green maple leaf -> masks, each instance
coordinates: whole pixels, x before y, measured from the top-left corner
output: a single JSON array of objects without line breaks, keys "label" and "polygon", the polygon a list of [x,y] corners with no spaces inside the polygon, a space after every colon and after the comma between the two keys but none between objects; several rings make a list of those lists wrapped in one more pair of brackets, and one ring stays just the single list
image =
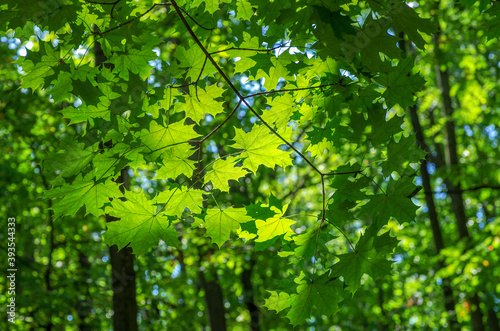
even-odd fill
[{"label": "green maple leaf", "polygon": [[381,226],[392,217],[393,217],[401,224],[405,222],[413,222],[415,218],[415,213],[418,208],[408,196],[412,194],[416,187],[412,182],[412,179],[408,177],[404,177],[396,181],[391,178],[387,187],[386,194],[378,194],[367,196],[370,199],[368,203],[363,206],[360,211],[360,215],[371,215],[374,221]]},{"label": "green maple leaf", "polygon": [[272,310],[279,312],[288,308],[292,305],[293,301],[289,294],[285,292],[268,291],[271,295],[269,298],[265,299],[265,301],[264,305],[267,309]]},{"label": "green maple leaf", "polygon": [[56,102],[71,98],[71,93],[69,93],[73,90],[72,81],[72,76],[70,72],[61,71],[58,75],[57,79],[52,81],[53,86],[50,92],[52,97]]},{"label": "green maple leaf", "polygon": [[288,152],[283,151],[278,148],[278,146],[284,143],[266,127],[262,125],[260,126],[254,126],[251,131],[247,133],[242,129],[235,129],[235,144],[231,145],[231,147],[244,150],[239,157],[244,158],[243,166],[255,173],[257,172],[258,168],[261,164],[270,168],[273,168],[278,165],[284,168],[287,166],[292,165]]},{"label": "green maple leaf", "polygon": [[334,33],[335,37],[341,40],[343,39],[343,34],[350,34],[352,35],[356,33],[356,31],[351,24],[354,23],[349,16],[341,15],[341,11],[332,11],[325,7],[314,5],[312,7],[316,10],[321,21],[330,25]]},{"label": "green maple leaf", "polygon": [[414,104],[414,94],[419,91],[425,83],[425,80],[419,75],[409,75],[414,65],[414,59],[409,57],[400,61],[396,67],[389,73],[381,73],[379,77],[375,80],[382,85],[387,87],[383,94],[383,96],[386,100],[387,107],[390,108],[397,104],[404,108],[406,108]]},{"label": "green maple leaf", "polygon": [[398,172],[400,176],[404,174],[406,168],[405,165],[408,163],[416,163],[420,160],[425,158],[426,153],[417,146],[415,142],[415,136],[403,137],[398,142],[391,140],[388,145],[387,160],[381,164],[383,176],[387,177],[394,171]]},{"label": "green maple leaf", "polygon": [[147,79],[151,74],[152,68],[147,61],[153,61],[156,57],[155,53],[149,48],[145,47],[141,50],[133,49],[128,50],[126,53],[115,52],[109,60],[109,62],[115,65],[115,70],[121,78],[127,81],[129,80],[129,71],[130,71],[138,75],[143,80]]},{"label": "green maple leaf", "polygon": [[127,143],[123,142],[122,143],[118,143],[113,146],[112,150],[123,158],[125,158],[128,160],[127,165],[133,168],[136,168],[145,164],[146,163],[143,157],[143,148],[136,142],[131,142]]},{"label": "green maple leaf", "polygon": [[342,118],[338,117],[328,121],[323,128],[321,127],[313,126],[313,129],[307,133],[308,137],[312,144],[317,144],[323,142],[324,138],[327,141],[332,142],[334,146],[342,146],[342,140],[340,139],[350,135],[351,133],[348,128],[348,127],[341,125],[341,119]]},{"label": "green maple leaf", "polygon": [[338,305],[343,299],[343,283],[338,279],[330,279],[325,273],[323,275],[312,281],[305,281],[297,287],[297,294],[291,296],[291,308],[287,315],[292,325],[296,326],[314,314],[332,316],[336,314],[338,310]]},{"label": "green maple leaf", "polygon": [[54,74],[54,70],[46,63],[40,62],[34,65],[31,61],[27,60],[22,63],[23,70],[27,73],[23,77],[20,87],[25,89],[31,88],[33,92],[39,88],[44,86],[45,81],[45,77],[49,76]]},{"label": "green maple leaf", "polygon": [[61,215],[74,216],[82,206],[86,206],[86,211],[85,215],[92,214],[99,216],[104,213],[102,209],[105,203],[109,203],[109,198],[113,198],[122,195],[116,183],[110,181],[106,182],[96,182],[93,178],[92,174],[88,174],[85,178],[80,174],[76,178],[71,184],[66,184],[63,186],[54,188],[44,194],[44,198],[51,199],[59,199],[53,204],[54,216],[58,217]]},{"label": "green maple leaf", "polygon": [[156,172],[156,178],[166,179],[170,178],[174,179],[183,174],[189,177],[194,172],[195,168],[196,161],[189,159],[193,153],[190,145],[184,144],[182,145],[178,145],[173,148],[167,148],[163,154],[160,167]]},{"label": "green maple leaf", "polygon": [[212,14],[216,11],[217,11],[221,3],[230,3],[230,0],[193,0],[190,5],[192,7],[197,7],[203,4],[205,5],[205,9],[208,13]]},{"label": "green maple leaf", "polygon": [[358,290],[361,285],[361,278],[365,273],[375,279],[390,274],[392,262],[387,260],[385,256],[393,251],[399,241],[395,238],[390,236],[387,232],[380,236],[377,236],[377,226],[370,226],[361,237],[357,244],[354,252],[343,254],[337,256],[340,260],[331,267],[331,276],[342,276],[346,285],[349,285],[348,290],[353,294]]},{"label": "green maple leaf", "polygon": [[283,94],[275,97],[269,103],[270,108],[263,111],[262,117],[268,124],[273,125],[273,124],[278,128],[286,127],[290,123],[290,118],[297,109],[293,98],[291,94]]},{"label": "green maple leaf", "polygon": [[61,143],[61,150],[48,156],[44,161],[44,168],[54,171],[60,171],[59,175],[62,177],[70,177],[79,174],[92,160],[97,154],[97,149],[92,147],[84,148],[84,144],[80,144],[70,138],[66,138]]},{"label": "green maple leaf", "polygon": [[278,58],[263,54],[257,54],[251,58],[256,62],[252,67],[252,72],[256,72],[252,77],[255,81],[263,77],[265,79],[264,86],[267,90],[271,90],[275,89],[280,79],[280,78],[285,79],[288,77],[289,73],[287,66],[291,61],[287,56],[287,52]]},{"label": "green maple leaf", "polygon": [[172,228],[169,219],[162,213],[158,211],[158,199],[148,200],[143,193],[136,194],[127,191],[125,194],[126,201],[115,199],[112,204],[112,207],[106,207],[106,213],[112,216],[120,218],[119,221],[106,223],[108,229],[104,235],[104,239],[109,246],[116,244],[120,250],[129,244],[137,256],[146,253],[151,247],[155,247],[159,243],[160,239],[172,247],[178,245],[178,234],[176,230]]},{"label": "green maple leaf", "polygon": [[194,121],[199,124],[204,118],[205,114],[209,114],[214,117],[219,113],[223,112],[224,108],[222,102],[214,100],[221,97],[224,89],[215,84],[212,85],[208,86],[204,89],[200,87],[196,88],[190,85],[189,95],[187,95],[184,103],[177,103],[174,109],[178,112],[181,111],[185,111],[187,117],[191,118]]},{"label": "green maple leaf", "polygon": [[263,242],[274,238],[283,235],[285,240],[291,240],[291,237],[294,233],[290,226],[297,222],[286,218],[282,218],[287,209],[287,205],[285,205],[282,211],[275,207],[270,208],[276,212],[274,217],[263,220],[256,220],[255,223],[257,231],[258,238],[254,241],[259,242]]},{"label": "green maple leaf", "polygon": [[201,213],[202,210],[201,207],[203,204],[203,197],[204,191],[195,189],[189,189],[185,187],[180,187],[173,189],[164,191],[159,194],[156,199],[160,203],[164,204],[162,211],[166,214],[172,216],[180,216],[184,211],[187,207],[192,213]]},{"label": "green maple leaf", "polygon": [[[318,226],[306,232],[295,236],[294,237],[294,244],[298,246],[294,250],[296,256],[303,258],[305,262],[309,260],[317,253],[319,253],[325,249],[325,244],[329,241],[335,238],[328,233],[328,231],[320,231],[318,235]],[[318,259],[317,255],[315,258]]]},{"label": "green maple leaf", "polygon": [[386,29],[382,28],[377,29],[378,33],[374,35],[373,28],[375,26],[380,26],[384,24],[382,20],[374,20],[369,14],[364,23],[364,27],[358,35],[354,38],[349,39],[353,46],[356,45],[363,45],[359,49],[362,63],[369,69],[375,72],[382,71],[386,71],[390,66],[389,62],[383,62],[379,54],[379,52],[383,53],[392,59],[400,59],[402,52],[396,45],[399,39],[388,34]]},{"label": "green maple leaf", "polygon": [[426,43],[418,31],[419,30],[430,35],[435,32],[436,28],[430,19],[423,19],[411,8],[404,2],[392,2],[391,17],[397,32],[403,32],[408,35],[410,39],[418,48],[423,49]]},{"label": "green maple leaf", "polygon": [[69,119],[71,124],[83,122],[88,120],[93,126],[94,122],[93,119],[98,118],[110,121],[110,112],[109,108],[102,104],[98,104],[97,107],[93,105],[88,106],[82,105],[77,108],[71,106],[64,108],[61,112],[65,118]]},{"label": "green maple leaf", "polygon": [[196,45],[194,45],[187,49],[181,46],[179,46],[175,56],[179,61],[179,67],[187,70],[187,78],[190,78],[191,82],[197,81],[198,77],[202,78],[211,73],[216,72],[216,69],[210,61],[206,60],[206,56],[202,50]]},{"label": "green maple leaf", "polygon": [[228,240],[230,239],[230,232],[240,229],[240,223],[244,223],[252,220],[251,216],[248,216],[244,208],[235,208],[231,207],[223,210],[219,209],[208,209],[205,218],[205,226],[207,230],[206,235],[212,238],[212,241],[220,247]]},{"label": "green maple leaf", "polygon": [[229,192],[229,188],[228,181],[233,180],[237,181],[240,178],[245,176],[249,172],[241,167],[236,167],[237,162],[235,157],[229,157],[224,160],[219,157],[214,163],[211,170],[205,175],[206,182],[211,181],[214,189],[218,189],[224,192]]},{"label": "green maple leaf", "polygon": [[[493,39],[497,38],[500,34],[500,21],[497,19],[490,19],[486,24],[487,28],[487,32],[486,35],[488,39]],[[500,17],[500,4],[497,2],[489,2],[487,3],[491,3],[491,7],[485,12],[491,16],[489,17],[496,17],[496,18]]]},{"label": "green maple leaf", "polygon": [[387,142],[394,135],[402,131],[401,127],[405,119],[396,115],[391,118],[390,120],[386,121],[387,114],[386,110],[380,108],[376,108],[369,112],[369,116],[368,121],[371,125],[371,132],[368,137],[373,145],[376,146]]},{"label": "green maple leaf", "polygon": [[172,154],[170,153],[178,153],[182,155],[182,147],[177,145],[186,144],[190,140],[198,136],[198,135],[193,129],[193,125],[187,125],[182,122],[171,123],[167,125],[158,124],[156,121],[151,121],[149,130],[143,129],[139,137],[144,144],[150,151],[152,158],[155,159],[159,157],[166,158]]},{"label": "green maple leaf", "polygon": [[237,1],[237,13],[238,17],[244,20],[249,20],[253,17],[254,13],[251,3],[247,0],[241,0]]},{"label": "green maple leaf", "polygon": [[121,158],[119,153],[116,150],[112,149],[102,153],[97,154],[95,158],[92,160],[94,172],[94,176],[98,179],[100,179],[107,175],[115,178],[120,175],[121,170],[125,168],[128,164],[128,160],[124,158]]},{"label": "green maple leaf", "polygon": [[[359,176],[357,179],[352,176],[342,175],[340,176],[334,176],[330,182],[330,186],[336,190],[332,198],[337,202],[341,202],[345,201],[356,202],[362,200],[366,198],[366,193],[362,191],[371,185],[371,178],[364,176]],[[338,168],[333,172],[345,172],[356,171],[361,168],[359,164],[355,164],[351,166],[343,166]]]}]

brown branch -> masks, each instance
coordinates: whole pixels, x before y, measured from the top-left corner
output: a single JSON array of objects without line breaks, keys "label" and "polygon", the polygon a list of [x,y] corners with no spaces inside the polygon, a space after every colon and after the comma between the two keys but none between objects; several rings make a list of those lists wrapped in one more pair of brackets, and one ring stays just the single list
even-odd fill
[{"label": "brown branch", "polygon": [[100,2],[87,0],[83,0],[87,3],[103,5],[115,5],[119,2],[122,0],[117,0],[113,2]]},{"label": "brown branch", "polygon": [[239,107],[240,106],[242,101],[240,100],[236,106],[228,116],[228,117],[206,136],[200,140],[195,141],[195,140],[190,141],[188,142],[195,143],[202,143],[215,133],[229,120]]},{"label": "brown branch", "polygon": [[[496,185],[488,185],[484,184],[484,185],[475,186],[475,187],[466,188],[461,190],[463,192],[467,192],[476,191],[482,189],[491,189],[496,190],[500,189],[500,186]],[[452,191],[447,191],[450,193],[452,193]]]},{"label": "brown branch", "polygon": [[318,88],[321,89],[325,87],[336,85],[345,86],[339,82],[335,83],[334,83],[316,86],[306,87],[301,88],[285,89],[268,91],[260,92],[248,95],[243,98],[248,98],[257,96],[262,95],[277,93],[290,92],[307,90],[316,89]]},{"label": "brown branch", "polygon": [[214,66],[221,76],[238,97],[252,112],[268,129],[293,150],[307,162],[318,174],[322,174],[320,170],[307,158],[290,143],[285,139],[265,121],[263,119],[257,112],[245,99],[245,98],[234,85],[207,50],[201,43],[190,26],[189,25],[186,20],[175,0],[172,0],[171,3],[176,11],[179,17],[185,26],[191,36],[195,42],[200,48],[204,53],[209,60]]},{"label": "brown branch", "polygon": [[290,48],[296,46],[289,46],[281,44],[282,45],[277,46],[267,49],[257,49],[247,48],[231,47],[221,50],[210,52],[211,55],[229,51],[237,50],[242,51],[246,51],[261,52],[268,53],[274,50],[284,47]]},{"label": "brown branch", "polygon": [[327,176],[343,175],[352,174],[358,174],[363,172],[367,167],[366,167],[362,170],[353,171],[345,172],[337,172],[325,173],[322,175]]},{"label": "brown branch", "polygon": [[196,80],[195,87],[195,91],[196,97],[198,102],[201,102],[198,96],[198,84],[197,84],[201,78],[203,72],[205,68],[207,62],[207,58],[205,58],[205,59],[199,74]]},{"label": "brown branch", "polygon": [[182,8],[180,8],[193,22],[201,28],[205,30],[210,31],[214,30],[216,28],[207,28],[203,26],[194,19],[187,11]]}]

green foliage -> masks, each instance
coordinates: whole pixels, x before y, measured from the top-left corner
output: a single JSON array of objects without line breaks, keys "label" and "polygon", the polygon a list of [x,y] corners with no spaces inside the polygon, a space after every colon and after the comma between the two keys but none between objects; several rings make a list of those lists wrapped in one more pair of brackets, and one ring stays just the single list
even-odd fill
[{"label": "green foliage", "polygon": [[[60,113],[73,128],[60,143],[61,148],[46,154],[43,165],[52,186],[43,196],[54,201],[51,209],[56,217],[70,217],[79,213],[118,218],[102,227],[106,244],[132,248],[136,255],[146,256],[160,244],[177,250],[181,240],[221,249],[243,244],[250,246],[253,252],[269,251],[273,262],[296,265],[287,276],[296,285],[272,292],[265,305],[278,312],[289,309],[286,315],[293,325],[301,325],[312,316],[333,316],[340,310],[339,303],[361,289],[365,274],[375,280],[391,276],[391,257],[398,241],[389,234],[392,220],[402,224],[414,222],[417,207],[411,199],[416,164],[425,155],[403,131],[404,118],[395,112],[415,104],[414,96],[425,82],[414,69],[415,61],[403,53],[395,33],[404,33],[421,50],[426,43],[421,33],[433,33],[433,25],[401,1],[384,4],[372,1],[352,2],[325,5],[322,1],[222,1],[117,2],[113,5],[86,1],[55,1],[40,7],[41,18],[36,11],[38,7],[9,2],[3,4],[1,33],[16,36],[22,44],[32,43],[25,56],[15,61],[24,73],[20,88],[43,94],[61,107]],[[307,208],[299,201],[284,201],[283,178],[291,172],[305,179],[302,185],[310,192]],[[150,171],[156,188],[127,191],[117,183],[123,169],[129,169],[135,178],[142,171]],[[257,194],[243,196],[240,190],[260,178],[270,183]]]}]

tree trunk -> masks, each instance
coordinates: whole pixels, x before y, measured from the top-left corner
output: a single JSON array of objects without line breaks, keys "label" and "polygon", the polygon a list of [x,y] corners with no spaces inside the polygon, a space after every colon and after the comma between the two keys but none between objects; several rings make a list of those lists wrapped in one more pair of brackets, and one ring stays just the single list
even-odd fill
[{"label": "tree trunk", "polygon": [[[439,59],[439,53],[436,57],[436,74],[438,85],[441,91],[443,106],[446,118],[445,131],[445,161],[447,169],[447,178],[445,182],[452,201],[452,207],[457,223],[457,227],[460,239],[465,239],[469,240],[470,236],[467,227],[467,220],[461,188],[460,181],[454,182],[449,179],[452,173],[455,178],[459,178],[456,173],[458,170],[458,160],[456,139],[455,132],[455,123],[453,119],[453,109],[450,96],[449,75],[447,69],[441,70]],[[471,309],[471,314],[472,330],[479,331],[485,330],[483,322],[483,315],[480,306],[479,296],[476,292],[468,299]],[[439,50],[439,46],[436,42],[436,50]],[[439,32],[435,39],[437,40],[439,36]]]},{"label": "tree trunk", "polygon": [[[130,247],[126,247],[119,251],[117,246],[114,245],[109,248],[110,256],[110,261],[112,268],[113,309],[114,313],[113,318],[114,330],[119,331],[134,331],[138,330],[137,319],[136,284],[136,276],[134,268],[134,255]],[[128,167],[122,170],[118,181],[123,183],[124,189],[129,190],[129,182]],[[106,222],[119,221],[119,219],[106,214]]]},{"label": "tree trunk", "polygon": [[134,331],[138,330],[137,323],[136,281],[136,276],[133,268],[134,262],[134,257],[129,246],[118,252],[117,246],[114,245],[109,248],[110,254],[110,260],[112,268],[113,309],[114,313],[113,318],[114,331]]},{"label": "tree trunk", "polygon": [[[436,254],[439,255],[441,251],[445,246],[439,222],[433,195],[433,191],[429,173],[427,167],[427,159],[422,159],[420,165],[420,170],[427,208],[432,230]],[[455,302],[452,289],[450,285],[450,279],[446,278],[442,282],[443,288],[444,304],[447,312],[449,325],[451,330],[456,330],[460,329],[456,315]],[[410,114],[413,127],[416,137],[417,144],[423,149],[429,152],[428,147],[425,145],[423,133],[418,116],[416,107],[412,106],[410,109]],[[444,267],[443,261],[439,261],[437,266],[439,270]]]},{"label": "tree trunk", "polygon": [[259,314],[259,310],[254,300],[254,293],[253,286],[251,281],[251,277],[254,265],[255,265],[255,260],[251,259],[249,268],[244,268],[241,277],[242,277],[242,281],[244,292],[244,300],[250,315],[250,331],[260,331]]},{"label": "tree trunk", "polygon": [[[110,261],[112,270],[111,277],[111,281],[113,293],[113,320],[114,330],[119,331],[134,331],[138,330],[137,319],[136,284],[136,277],[134,267],[134,256],[130,247],[126,247],[119,251],[117,245],[109,246]],[[94,46],[95,60],[96,67],[100,67],[106,60],[106,57],[103,52],[100,43],[96,41]],[[122,190],[129,190],[130,186],[128,171],[128,167],[121,170],[121,176],[118,178],[117,183],[123,183]],[[119,221],[119,219],[105,214],[107,222]]]},{"label": "tree trunk", "polygon": [[208,316],[208,320],[211,330],[218,331],[223,331],[227,330],[226,323],[222,289],[217,281],[216,275],[208,275],[212,279],[207,280],[205,276],[206,271],[200,269],[199,274],[200,280],[205,293],[205,299],[207,307]]}]

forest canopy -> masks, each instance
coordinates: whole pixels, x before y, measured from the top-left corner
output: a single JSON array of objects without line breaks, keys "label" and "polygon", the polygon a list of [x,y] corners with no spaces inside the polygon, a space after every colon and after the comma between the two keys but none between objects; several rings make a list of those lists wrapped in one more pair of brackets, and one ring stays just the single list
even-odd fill
[{"label": "forest canopy", "polygon": [[0,197],[5,226],[0,238],[7,263],[1,302],[7,313],[0,325],[13,330],[43,329],[184,330],[380,329],[406,329],[499,330],[499,196],[500,182],[498,139],[499,105],[499,3],[486,1],[398,1],[244,0],[96,1],[90,0],[10,1],[0,3],[0,117],[1,181],[6,190]]}]

